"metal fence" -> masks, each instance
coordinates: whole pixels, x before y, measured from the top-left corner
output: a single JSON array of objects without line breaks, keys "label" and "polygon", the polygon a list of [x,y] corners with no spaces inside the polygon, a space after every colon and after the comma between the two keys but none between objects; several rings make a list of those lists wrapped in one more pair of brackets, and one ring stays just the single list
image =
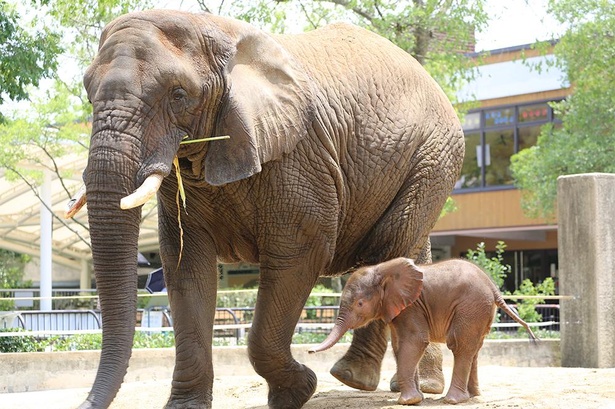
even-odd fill
[{"label": "metal fence", "polygon": [[[19,328],[29,332],[0,332],[0,337],[28,335],[40,336],[100,332],[102,325],[100,312],[97,308],[97,297],[95,293],[81,290],[54,290],[54,308],[58,305],[83,305],[82,309],[55,309],[51,311],[32,310],[39,298],[22,292],[26,290],[8,290],[16,299],[15,305],[20,308],[9,312],[0,312],[0,329]],[[225,307],[216,309],[214,324],[214,338],[240,343],[249,331],[254,317],[254,307]],[[168,305],[168,299],[161,295],[140,294],[140,303],[146,305],[146,308],[139,308],[137,314],[137,330],[153,332],[172,331],[172,319]],[[327,305],[323,306],[305,306],[296,328],[296,333],[328,334],[334,323],[339,310],[338,305]],[[542,322],[532,324],[532,326],[559,332],[559,304],[540,304],[535,309],[542,315]],[[493,324],[493,330],[507,332],[517,331],[520,326],[504,313],[500,313],[500,321]],[[322,304],[332,304],[330,297],[339,298],[339,294],[322,293],[311,295],[321,297]],[[551,300],[559,297],[550,297]]]}]

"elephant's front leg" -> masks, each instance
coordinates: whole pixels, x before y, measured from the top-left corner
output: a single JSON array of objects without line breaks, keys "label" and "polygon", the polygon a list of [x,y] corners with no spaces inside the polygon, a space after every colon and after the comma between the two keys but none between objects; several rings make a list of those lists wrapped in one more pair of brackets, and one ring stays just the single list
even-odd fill
[{"label": "elephant's front leg", "polygon": [[[316,376],[312,370],[294,360],[291,354],[290,347],[294,330],[308,296],[318,277],[312,271],[298,270],[283,271],[261,262],[261,275],[254,319],[249,335],[248,347],[250,360],[256,372],[267,380],[269,388],[268,404],[270,408],[281,409],[294,409],[302,407],[315,391],[317,382]],[[304,266],[308,263],[297,263]]]},{"label": "elephant's front leg", "polygon": [[166,408],[191,408],[210,409],[212,404],[213,371],[212,358],[212,328],[215,312],[217,284],[216,254],[208,254],[207,249],[214,249],[213,244],[207,235],[195,228],[189,229],[184,226],[182,258],[178,265],[180,244],[169,238],[179,237],[176,220],[165,223],[160,219],[161,251],[175,334],[176,354],[171,393]]}]

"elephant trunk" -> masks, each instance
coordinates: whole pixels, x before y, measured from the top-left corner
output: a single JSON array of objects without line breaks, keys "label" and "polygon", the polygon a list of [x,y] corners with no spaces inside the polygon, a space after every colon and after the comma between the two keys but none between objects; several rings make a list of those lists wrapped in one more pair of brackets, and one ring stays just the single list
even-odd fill
[{"label": "elephant trunk", "polygon": [[136,323],[137,293],[137,260],[139,227],[141,208],[126,210],[120,209],[120,200],[135,189],[136,163],[127,155],[119,153],[117,149],[102,148],[98,147],[90,150],[88,166],[84,175],[86,184],[89,221],[94,269],[102,316],[103,341],[99,366],[94,384],[87,399],[79,408],[107,408],[117,393],[125,376],[131,354]]},{"label": "elephant trunk", "polygon": [[332,330],[325,340],[320,344],[312,348],[307,352],[314,353],[323,351],[328,349],[335,345],[341,338],[350,328],[344,321],[345,320],[338,318]]}]

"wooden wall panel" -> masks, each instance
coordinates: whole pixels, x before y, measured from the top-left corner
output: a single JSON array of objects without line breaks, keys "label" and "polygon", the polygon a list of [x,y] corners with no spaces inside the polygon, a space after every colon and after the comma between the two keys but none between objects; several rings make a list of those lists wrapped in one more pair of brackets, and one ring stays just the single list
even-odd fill
[{"label": "wooden wall panel", "polygon": [[530,219],[523,214],[520,203],[521,198],[519,190],[515,189],[457,194],[453,195],[458,210],[440,219],[433,230],[435,232],[442,231],[512,227],[543,225],[547,223],[544,219]]}]

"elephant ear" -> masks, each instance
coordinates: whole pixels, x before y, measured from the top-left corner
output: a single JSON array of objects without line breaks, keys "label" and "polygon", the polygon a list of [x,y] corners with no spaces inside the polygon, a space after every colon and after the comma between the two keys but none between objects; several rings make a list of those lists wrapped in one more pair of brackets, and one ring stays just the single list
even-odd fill
[{"label": "elephant ear", "polygon": [[306,136],[308,127],[314,117],[312,85],[302,67],[286,49],[272,37],[246,24],[240,24],[234,31],[237,36],[236,46],[224,69],[225,80],[227,85],[218,116],[216,134],[221,135],[230,135],[230,140],[211,142],[204,164],[205,178],[208,183],[215,185],[221,185],[245,178],[261,171],[261,164],[280,158],[283,154],[291,152],[300,140]]},{"label": "elephant ear", "polygon": [[390,322],[401,313],[401,311],[418,299],[421,293],[423,284],[423,271],[416,265],[412,259],[404,258],[397,258],[392,260],[382,263],[377,266],[378,271],[382,276],[382,284],[384,292],[382,306],[382,315],[384,320],[388,323]]}]

